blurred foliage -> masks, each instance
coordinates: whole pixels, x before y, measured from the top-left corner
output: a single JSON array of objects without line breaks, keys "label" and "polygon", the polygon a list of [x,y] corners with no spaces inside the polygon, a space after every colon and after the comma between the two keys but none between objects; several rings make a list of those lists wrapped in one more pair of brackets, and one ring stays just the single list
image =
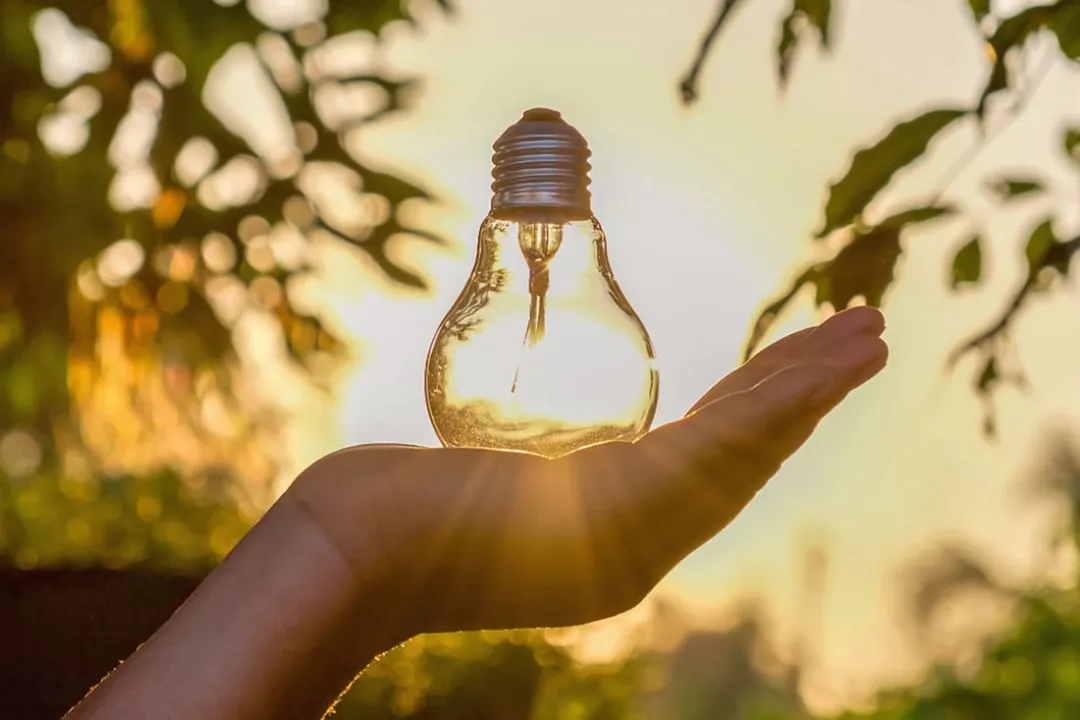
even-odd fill
[{"label": "blurred foliage", "polygon": [[554,641],[543,631],[489,632],[418,637],[384,656],[363,673],[335,709],[334,717],[351,718],[407,717],[427,720],[467,718],[479,720],[634,720],[650,718],[678,718],[682,720],[810,720],[798,695],[798,669],[777,658],[768,645],[766,620],[756,608],[747,607],[729,628],[717,630],[663,627],[664,635],[678,634],[682,639],[665,651],[651,650],[643,643],[609,661],[576,660],[571,646]]},{"label": "blurred foliage", "polygon": [[[228,552],[264,508],[278,459],[259,435],[277,420],[247,402],[233,340],[237,319],[251,312],[277,321],[283,348],[314,377],[342,347],[316,310],[295,302],[291,283],[316,269],[315,246],[321,242],[347,242],[367,254],[395,281],[420,288],[424,280],[391,260],[387,247],[403,232],[439,240],[401,220],[402,205],[429,197],[420,186],[375,168],[352,151],[368,124],[405,106],[413,80],[391,77],[378,62],[377,36],[388,23],[413,20],[405,0],[330,1],[319,16],[281,23],[233,0],[111,0],[105,3],[0,0],[0,329],[0,553],[21,568],[73,565],[152,568],[164,572],[204,573]],[[605,663],[583,663],[541,631],[419,637],[385,655],[359,679],[335,709],[338,717],[493,718],[640,718],[642,701],[665,716],[735,718],[747,707],[798,707],[793,687],[755,669],[760,623],[746,623],[729,632],[709,632],[661,657],[642,650]],[[729,666],[731,682],[688,695],[656,688],[660,665],[687,669],[704,658]]]},{"label": "blurred foliage", "polygon": [[543,718],[594,718],[598,720],[618,720],[635,717],[633,709],[643,681],[647,660],[639,655],[606,663],[583,663],[575,660],[567,649],[550,643],[540,630],[505,633],[479,633],[423,636],[395,649],[365,671],[335,709],[335,717],[351,718],[406,717],[429,720],[440,718],[474,718],[484,720]]},{"label": "blurred foliage", "polygon": [[973,593],[989,596],[1001,610],[998,630],[976,640],[974,659],[941,657],[916,684],[882,689],[870,703],[873,709],[818,716],[805,708],[799,697],[802,664],[770,655],[766,620],[752,607],[728,630],[684,630],[672,650],[660,653],[642,648],[617,661],[595,665],[579,664],[562,647],[550,645],[539,631],[422,637],[395,650],[364,674],[339,706],[342,717],[489,718],[665,718],[726,720],[1065,720],[1080,716],[1080,563],[1080,457],[1064,442],[1054,449],[1031,491],[1037,498],[1053,493],[1071,509],[1048,551],[1052,557],[1069,557],[1073,574],[1057,585],[1012,585],[997,578],[985,562],[964,551],[948,548],[918,570],[909,595],[913,637],[926,644],[928,658],[939,652],[937,617],[960,601],[974,601]]},{"label": "blurred foliage", "polygon": [[70,565],[102,566],[110,568],[144,565],[186,573],[204,571],[223,557],[248,529],[253,519],[238,510],[237,504],[230,496],[234,489],[232,479],[225,475],[210,475],[203,486],[184,481],[167,471],[146,475],[73,478],[39,473],[8,489],[9,497],[2,507],[6,515],[0,527],[0,545],[13,549],[13,560],[21,567]]},{"label": "blurred foliage", "polygon": [[[973,31],[982,39],[988,63],[986,79],[971,107],[933,108],[900,121],[882,136],[855,152],[848,168],[828,190],[822,226],[813,239],[835,249],[830,260],[809,264],[761,311],[753,326],[745,352],[747,357],[757,349],[784,310],[797,300],[804,288],[812,288],[815,305],[843,309],[858,299],[879,306],[895,278],[895,267],[903,252],[902,237],[907,226],[945,214],[932,210],[940,206],[951,177],[930,197],[909,203],[918,216],[910,222],[888,224],[904,212],[878,222],[879,211],[867,211],[896,174],[911,167],[924,156],[936,138],[961,121],[977,124],[981,135],[952,176],[963,170],[993,134],[985,129],[990,110],[1000,110],[997,133],[1021,113],[1055,62],[1080,63],[1080,0],[1037,3],[1003,15],[990,0],[968,0]],[[1055,287],[1069,274],[1071,260],[1080,248],[1080,237],[1062,238],[1055,233],[1056,218],[1049,218],[1035,228],[1027,242],[1025,279],[1006,301],[1003,312],[985,329],[961,344],[949,360],[950,366],[969,353],[981,357],[974,387],[987,403],[986,431],[993,434],[995,422],[989,396],[1004,381],[1024,384],[1019,369],[1003,372],[1009,332],[1015,319],[1030,299]],[[787,0],[790,7],[781,19],[777,52],[779,88],[786,88],[797,51],[817,34],[823,51],[830,47],[830,28],[841,5],[840,0]],[[738,0],[721,0],[716,21],[709,29],[680,88],[687,104],[698,99],[698,83],[708,51],[731,17]],[[959,248],[946,275],[953,289],[978,285],[983,280],[981,244],[978,231],[970,231],[974,239]],[[1045,179],[1034,177],[997,177],[987,180],[986,189],[1002,204],[1052,189]],[[1039,37],[1052,37],[1053,46],[1031,77],[1021,77],[1022,58]],[[1064,154],[1080,172],[1080,127],[1066,127],[1059,142]]]},{"label": "blurred foliage", "polygon": [[[145,565],[172,571],[203,572],[228,552],[262,508],[276,461],[258,434],[276,421],[245,405],[232,339],[238,316],[252,312],[276,320],[288,355],[314,375],[343,347],[316,311],[295,301],[293,282],[317,269],[314,248],[320,242],[348,243],[371,257],[393,280],[420,288],[424,280],[391,260],[386,248],[402,233],[439,241],[402,220],[402,205],[429,197],[422,187],[373,167],[351,149],[369,124],[406,106],[412,79],[391,77],[378,63],[377,36],[391,22],[413,22],[406,0],[328,1],[321,15],[290,22],[262,19],[234,0],[110,0],[106,2],[0,0],[0,472],[0,551],[21,567],[68,564]],[[425,636],[394,649],[365,672],[337,707],[337,717],[490,718],[647,718],[809,720],[798,694],[802,665],[769,653],[764,619],[751,612],[728,630],[690,631],[669,651],[638,649],[606,663],[585,663],[543,631]],[[828,260],[811,264],[761,313],[746,352],[751,353],[800,292],[812,287],[817,305],[880,304],[893,283],[908,228],[960,213],[938,193],[881,215],[867,210],[898,174],[926,155],[939,136],[962,121],[982,124],[1002,100],[1007,118],[1020,113],[1038,82],[1015,77],[1016,60],[1039,35],[1056,38],[1058,59],[1080,60],[1080,0],[1062,0],[999,17],[989,0],[968,0],[972,21],[988,50],[987,80],[970,107],[936,108],[907,117],[854,154],[847,170],[830,186],[816,242],[837,248]],[[923,626],[958,587],[975,587],[1010,602],[1016,621],[987,643],[974,671],[943,662],[918,685],[881,692],[874,712],[842,715],[843,719],[1070,718],[1080,713],[1080,582],[1068,589],[1008,587],[974,559],[954,557],[918,585],[915,618]],[[1027,275],[996,322],[957,351],[983,355],[976,386],[984,395],[1020,374],[1004,372],[1001,358],[1010,325],[1027,300],[1067,274],[1080,238],[1060,239],[1049,217],[1023,239]],[[776,46],[778,83],[785,88],[806,45],[832,48],[837,9],[831,0],[788,0]],[[977,285],[984,279],[981,232],[972,229],[946,274],[954,289]],[[1080,551],[1080,474],[1071,455],[1053,488],[1071,501],[1073,522],[1057,549]],[[680,89],[692,103],[709,49],[743,0],[724,0]],[[1043,177],[1005,176],[988,178],[984,187],[1002,204],[1053,190]],[[227,60],[247,73],[222,91],[240,115],[225,116],[209,101],[208,86],[221,79]],[[254,111],[280,115],[286,132],[268,140],[244,125]],[[1080,126],[1064,129],[1059,146],[1080,172]],[[242,92],[253,83],[270,89],[271,104],[245,109]],[[82,48],[80,69],[48,46],[59,39]],[[357,212],[341,214],[322,196],[328,189]]]},{"label": "blurred foliage", "polygon": [[[350,150],[371,122],[404,108],[414,81],[390,76],[379,63],[378,34],[391,22],[414,22],[406,0],[310,3],[308,13],[263,13],[232,0],[112,0],[108,2],[0,0],[0,403],[0,549],[24,566],[44,562],[144,562],[169,566],[218,559],[267,502],[277,460],[262,435],[276,426],[270,410],[245,402],[232,333],[240,317],[257,315],[277,322],[284,353],[315,382],[345,349],[317,311],[295,301],[294,282],[317,270],[317,243],[349,243],[372,258],[394,281],[421,288],[424,280],[391,260],[387,249],[402,233],[440,240],[400,219],[403,203],[429,198],[422,187],[376,168]],[[238,477],[248,486],[215,490],[214,502],[200,501],[206,487],[235,485]]]},{"label": "blurred foliage", "polygon": [[946,554],[930,574],[923,578],[914,597],[914,618],[927,631],[933,614],[959,592],[972,589],[1005,602],[1009,608],[1002,631],[983,641],[976,663],[943,662],[935,665],[918,685],[886,689],[878,695],[874,711],[842,714],[836,720],[1017,720],[1080,717],[1080,567],[1074,563],[1080,554],[1080,457],[1064,443],[1055,449],[1037,491],[1057,494],[1070,508],[1069,520],[1058,534],[1050,553],[1059,557],[1064,550],[1074,567],[1064,587],[1053,585],[1030,587],[1014,586],[997,579],[983,562],[956,553]]},{"label": "blurred foliage", "polygon": [[877,701],[878,709],[868,713],[846,713],[838,717],[844,720],[952,720],[1014,720],[1077,717],[1080,712],[1080,604],[1074,592],[1062,597],[1047,593],[1048,597],[1036,595],[1022,597],[1018,602],[1017,619],[1005,635],[990,644],[972,678],[950,666],[939,666],[916,688],[894,689],[881,693]]},{"label": "blurred foliage", "polygon": [[[259,436],[277,420],[246,403],[233,338],[238,317],[251,312],[277,320],[283,345],[299,366],[317,375],[321,358],[344,350],[317,312],[294,302],[290,282],[316,269],[313,249],[318,242],[346,242],[366,253],[395,281],[422,288],[424,280],[391,260],[386,248],[403,232],[438,241],[400,219],[401,205],[428,197],[420,186],[374,168],[350,150],[369,123],[404,107],[413,81],[389,76],[378,63],[377,34],[390,22],[412,20],[405,1],[327,2],[323,14],[291,24],[272,23],[235,1],[117,0],[101,3],[0,0],[0,239],[0,533],[0,552],[21,568],[83,564],[201,574],[226,555],[265,505],[277,459]],[[632,718],[660,661],[637,651],[608,663],[583,663],[541,631],[420,637],[385,655],[360,678],[335,709],[338,717],[493,718]],[[751,658],[758,624],[689,645],[698,656],[723,658],[741,681],[721,694],[700,691],[701,707],[794,706],[790,688],[758,675]],[[688,717],[737,717],[695,711],[695,701],[652,691],[650,705]],[[272,129],[277,120],[252,113],[279,113],[285,131],[268,140],[249,126]],[[270,91],[270,103],[255,103],[259,85]],[[222,80],[228,63],[241,79]],[[336,203],[319,196],[330,186]]]}]

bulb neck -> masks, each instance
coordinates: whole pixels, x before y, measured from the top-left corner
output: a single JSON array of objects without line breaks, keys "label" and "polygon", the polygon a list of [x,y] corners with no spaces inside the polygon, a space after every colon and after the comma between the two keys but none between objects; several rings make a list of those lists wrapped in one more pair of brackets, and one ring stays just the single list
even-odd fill
[{"label": "bulb neck", "polygon": [[589,218],[592,214],[589,187],[590,152],[584,137],[555,111],[536,107],[524,113],[521,119],[506,130],[494,144],[491,212],[494,217],[510,219],[533,217],[550,222],[564,222]]}]

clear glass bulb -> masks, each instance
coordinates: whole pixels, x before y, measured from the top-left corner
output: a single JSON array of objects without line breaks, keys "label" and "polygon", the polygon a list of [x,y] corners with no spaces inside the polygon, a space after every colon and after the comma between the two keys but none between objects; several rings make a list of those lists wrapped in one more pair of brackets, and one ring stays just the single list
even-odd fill
[{"label": "clear glass bulb", "polygon": [[[568,198],[568,206],[532,204],[535,196],[499,195],[499,157],[496,153],[496,202],[480,229],[475,263],[468,281],[434,336],[426,364],[426,404],[435,429],[443,445],[525,451],[553,458],[602,441],[634,441],[650,428],[658,398],[658,379],[650,336],[617,284],[609,264],[604,233],[579,196]],[[550,124],[552,115],[539,115]]]}]

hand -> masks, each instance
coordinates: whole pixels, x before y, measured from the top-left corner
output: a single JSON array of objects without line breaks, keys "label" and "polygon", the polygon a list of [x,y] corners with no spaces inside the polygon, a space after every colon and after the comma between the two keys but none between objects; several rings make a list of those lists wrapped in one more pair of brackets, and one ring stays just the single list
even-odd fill
[{"label": "hand", "polygon": [[415,634],[439,631],[579,624],[615,614],[636,605],[675,564],[727,525],[839,401],[885,366],[884,319],[875,309],[859,308],[839,313],[818,327],[801,331],[770,346],[712,388],[683,419],[658,428],[637,442],[599,445],[557,460],[505,452],[384,446],[359,447],[333,454],[309,468],[162,628],[70,713],[72,720],[148,718],[163,716],[229,720],[317,718],[374,656]]},{"label": "hand", "polygon": [[380,623],[396,624],[404,633],[580,624],[618,613],[636,605],[679,561],[726,526],[794,451],[804,443],[823,416],[855,388],[883,369],[887,358],[882,315],[872,308],[856,308],[837,314],[818,327],[800,331],[768,347],[708,391],[685,418],[652,431],[637,443],[613,443],[591,447],[555,461],[518,453],[400,446],[361,446],[330,455],[301,476],[288,496],[304,505],[347,560],[370,581],[377,576],[381,596],[394,600],[379,609]]}]

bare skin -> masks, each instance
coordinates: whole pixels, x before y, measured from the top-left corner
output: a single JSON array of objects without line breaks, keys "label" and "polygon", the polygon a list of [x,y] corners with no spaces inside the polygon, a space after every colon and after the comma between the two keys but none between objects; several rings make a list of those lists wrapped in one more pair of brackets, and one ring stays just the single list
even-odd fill
[{"label": "bare skin", "polygon": [[877,310],[856,307],[776,342],[719,382],[679,421],[657,428],[638,442],[598,445],[557,460],[493,451],[379,445],[355,447],[328,456],[308,468],[172,618],[66,716],[71,720],[320,718],[367,663],[400,642],[426,632],[574,625],[607,617],[632,608],[682,559],[725,527],[749,502],[835,405],[885,367],[884,320]]}]

